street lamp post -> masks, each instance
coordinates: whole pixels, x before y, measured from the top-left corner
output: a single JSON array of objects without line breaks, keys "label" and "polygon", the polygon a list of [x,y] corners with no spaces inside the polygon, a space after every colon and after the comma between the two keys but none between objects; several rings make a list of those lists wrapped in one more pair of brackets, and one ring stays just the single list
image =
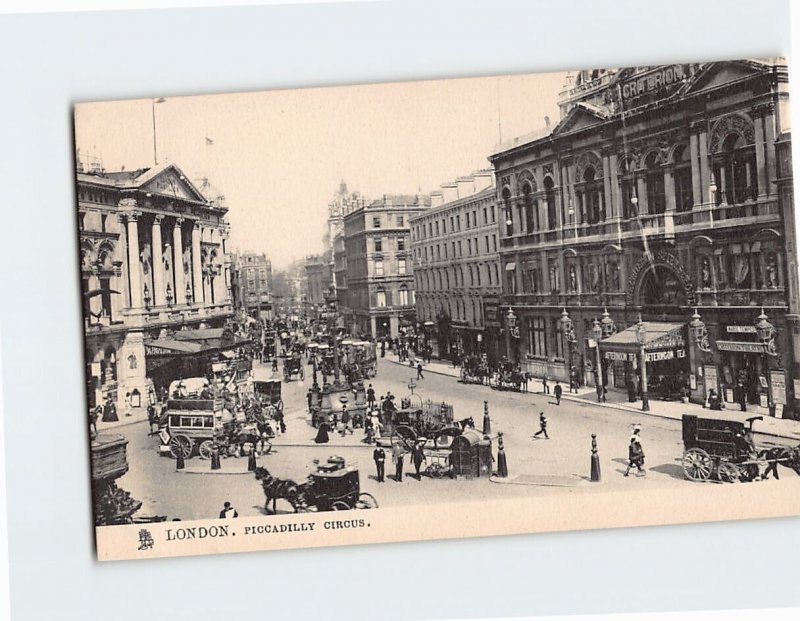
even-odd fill
[{"label": "street lamp post", "polygon": [[602,365],[602,359],[599,344],[602,337],[602,328],[600,323],[596,317],[593,321],[592,333],[595,341],[596,359],[596,383],[598,402],[601,402],[604,392],[603,388]]},{"label": "street lamp post", "polygon": [[[695,341],[696,346],[700,353],[700,362],[705,367],[705,354],[711,351],[710,343],[707,328],[698,312],[696,307],[689,323],[690,329]],[[703,407],[705,407],[708,399],[705,370],[703,376],[704,380],[703,393]],[[712,389],[716,390],[716,385]]]},{"label": "street lamp post", "polygon": [[[577,341],[574,329],[574,325],[572,320],[565,308],[563,308],[561,316],[562,332],[566,343],[567,355],[567,362],[568,366],[567,371],[569,384],[571,393],[573,386],[572,370],[573,362],[573,349]],[[577,386],[574,387],[577,391]]]},{"label": "street lamp post", "polygon": [[506,333],[506,340],[507,352],[509,360],[513,360],[511,342],[512,344],[512,338],[519,339],[520,337],[519,329],[517,325],[517,318],[511,307],[509,307],[506,317],[507,328]]},{"label": "street lamp post", "polygon": [[775,408],[774,397],[772,390],[768,356],[772,356],[776,355],[775,342],[775,328],[768,320],[767,316],[762,306],[761,312],[755,325],[757,336],[764,345],[764,350],[762,354],[762,367],[767,380],[768,409],[771,416],[775,416]]},{"label": "street lamp post", "polygon": [[640,366],[642,390],[642,411],[650,411],[649,403],[647,381],[647,372],[645,346],[647,335],[646,327],[642,319],[640,314],[636,329],[636,333],[637,341],[640,346],[640,350],[641,362]]}]

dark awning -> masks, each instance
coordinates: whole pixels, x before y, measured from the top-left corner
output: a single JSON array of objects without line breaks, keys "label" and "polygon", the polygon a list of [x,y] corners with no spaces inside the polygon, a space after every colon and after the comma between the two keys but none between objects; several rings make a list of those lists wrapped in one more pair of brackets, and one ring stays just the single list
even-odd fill
[{"label": "dark awning", "polygon": [[[685,347],[685,340],[681,331],[686,324],[680,323],[644,321],[646,334],[644,346],[646,351],[681,347]],[[637,334],[638,324],[635,324],[618,333],[600,341],[600,351],[634,353],[639,352],[641,348]]]}]

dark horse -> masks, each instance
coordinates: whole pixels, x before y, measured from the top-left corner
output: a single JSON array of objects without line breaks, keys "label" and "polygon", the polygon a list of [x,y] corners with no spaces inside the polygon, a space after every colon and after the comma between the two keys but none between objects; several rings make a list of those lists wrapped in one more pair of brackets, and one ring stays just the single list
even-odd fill
[{"label": "dark horse", "polygon": [[776,479],[779,479],[778,468],[778,464],[782,465],[793,470],[800,476],[800,445],[792,448],[786,447],[775,447],[759,451],[758,457],[770,463],[762,474],[762,478],[766,480],[772,471]]},{"label": "dark horse", "polygon": [[475,429],[475,423],[473,417],[470,417],[459,420],[458,423],[461,427],[462,431],[469,427],[472,429]]},{"label": "dark horse", "polygon": [[270,501],[272,501],[272,509],[271,513],[275,514],[277,499],[281,498],[287,500],[296,514],[298,508],[306,505],[306,498],[307,485],[298,483],[292,480],[286,480],[273,477],[265,467],[257,467],[254,472],[256,479],[261,482],[266,499],[264,508],[267,513],[270,513],[269,506]]}]

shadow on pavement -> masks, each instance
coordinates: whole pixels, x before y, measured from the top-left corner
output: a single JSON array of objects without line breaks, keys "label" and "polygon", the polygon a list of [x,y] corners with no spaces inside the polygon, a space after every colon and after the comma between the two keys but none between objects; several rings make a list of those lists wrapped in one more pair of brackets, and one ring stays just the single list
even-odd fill
[{"label": "shadow on pavement", "polygon": [[666,463],[668,464],[663,464],[649,468],[654,472],[668,475],[675,479],[681,480],[685,480],[685,477],[682,465],[673,463]]}]

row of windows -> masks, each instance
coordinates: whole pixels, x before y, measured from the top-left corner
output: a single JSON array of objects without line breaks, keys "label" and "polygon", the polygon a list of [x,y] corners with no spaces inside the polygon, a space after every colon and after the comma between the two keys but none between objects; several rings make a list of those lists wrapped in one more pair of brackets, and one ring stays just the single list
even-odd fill
[{"label": "row of windows", "polygon": [[[376,260],[373,264],[374,270],[374,276],[384,276],[391,275],[388,270],[386,270],[384,265],[384,261],[380,260]],[[397,259],[397,275],[407,275],[407,263],[406,259]]]},{"label": "row of windows", "polygon": [[[382,228],[384,223],[383,216],[377,215],[372,216],[372,228],[378,229]],[[394,222],[397,227],[405,227],[405,216],[401,214],[396,214],[394,217]],[[391,228],[392,220],[392,216],[387,214],[386,218],[386,222]]]},{"label": "row of windows", "polygon": [[[414,227],[414,238],[418,240],[427,238],[461,231],[461,218],[460,214],[455,214],[454,216],[444,217],[440,220],[424,222]],[[465,213],[465,228],[467,229],[496,222],[496,216],[495,207],[493,204],[486,207],[472,210]]]},{"label": "row of windows", "polygon": [[482,325],[483,319],[483,314],[482,301],[477,298],[456,298],[451,300],[445,300],[440,302],[434,301],[420,301],[419,315],[421,320],[435,320],[439,312],[446,313],[452,320],[461,321],[465,321],[472,325]]},{"label": "row of windows", "polygon": [[[559,318],[554,318],[549,320],[543,317],[535,317],[527,320],[527,329],[525,341],[527,348],[527,355],[534,358],[546,359],[551,354],[550,350],[553,349],[552,354],[556,359],[564,359],[564,341],[563,326]],[[551,338],[548,340],[548,323]]]},{"label": "row of windows", "polygon": [[[403,285],[398,290],[396,303],[400,306],[414,305],[414,291],[409,291],[407,287]],[[381,287],[376,291],[375,298],[375,307],[382,308],[392,305],[391,293]]]},{"label": "row of windows", "polygon": [[[462,257],[464,247],[461,240],[453,240],[449,244],[446,242],[414,249],[414,257],[419,260],[444,260]],[[484,235],[482,239],[478,237],[466,239],[466,256],[477,256],[482,252],[486,254],[497,253],[497,234]]]},{"label": "row of windows", "polygon": [[[384,240],[381,238],[373,238],[373,249],[375,253],[380,253],[384,251]],[[406,237],[397,237],[396,240],[396,248],[398,252],[402,252],[406,250],[407,242]]]},{"label": "row of windows", "polygon": [[497,263],[482,265],[476,264],[468,264],[465,271],[464,266],[457,266],[435,270],[420,270],[415,275],[417,289],[421,291],[442,291],[451,289],[451,282],[453,287],[465,287],[467,274],[470,286],[482,286],[483,281],[489,286],[500,286],[499,267]]}]

